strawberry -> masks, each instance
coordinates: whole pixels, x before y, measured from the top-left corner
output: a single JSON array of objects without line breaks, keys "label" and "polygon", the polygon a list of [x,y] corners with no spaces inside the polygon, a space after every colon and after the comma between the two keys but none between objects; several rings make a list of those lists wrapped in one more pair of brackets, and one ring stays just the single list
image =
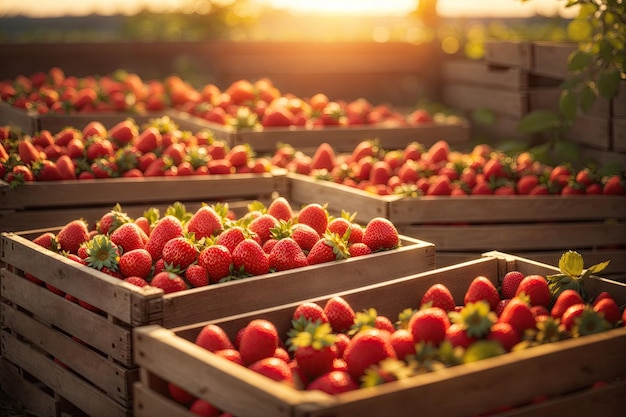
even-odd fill
[{"label": "strawberry", "polygon": [[246,239],[246,234],[244,230],[241,226],[233,226],[226,229],[216,237],[218,238],[215,241],[216,244],[224,246],[232,253],[236,247],[239,243]]},{"label": "strawberry", "polygon": [[183,279],[177,274],[172,272],[163,271],[154,275],[154,276],[150,282],[150,285],[154,287],[161,288],[164,292],[166,294],[182,291],[188,289]]},{"label": "strawberry", "polygon": [[307,258],[302,249],[294,239],[290,238],[285,238],[278,241],[271,250],[269,254],[269,258],[270,268],[271,268],[277,271],[282,271],[307,266],[309,265]]},{"label": "strawberry", "polygon": [[195,401],[196,397],[177,385],[170,382],[168,382],[167,385],[168,392],[171,398],[177,402],[184,405],[189,405]]},{"label": "strawberry", "polygon": [[494,340],[499,342],[506,351],[509,351],[521,340],[520,335],[518,332],[510,323],[499,322],[492,325],[489,332],[486,337],[487,340]]},{"label": "strawberry", "polygon": [[393,175],[393,171],[389,163],[383,160],[375,161],[371,168],[369,176],[369,180],[373,185],[380,184],[386,184]]},{"label": "strawberry", "polygon": [[454,311],[456,304],[448,288],[444,284],[437,283],[428,288],[422,297],[420,304],[420,308],[427,306],[432,307],[438,307],[446,311]]},{"label": "strawberry", "polygon": [[254,319],[244,328],[241,334],[239,342],[239,350],[242,358],[245,364],[249,365],[264,358],[272,357],[279,344],[279,338],[277,330],[273,323],[265,319]]},{"label": "strawberry", "polygon": [[53,232],[45,232],[35,237],[32,242],[38,245],[54,252],[58,251],[59,247],[56,236]]},{"label": "strawberry", "polygon": [[255,218],[250,222],[248,226],[248,230],[254,233],[259,237],[262,244],[269,240],[271,236],[271,230],[277,226],[278,226],[278,220],[273,216],[267,213],[263,213]]},{"label": "strawberry", "polygon": [[195,344],[203,348],[212,352],[228,349],[235,349],[229,337],[220,326],[213,324],[206,324],[199,332],[194,341]]},{"label": "strawberry", "polygon": [[344,357],[350,374],[357,379],[364,375],[366,370],[372,365],[376,365],[385,359],[390,358],[396,359],[396,355],[390,340],[390,332],[372,328],[368,328],[357,333],[351,340],[344,352]]},{"label": "strawberry", "polygon": [[502,312],[506,306],[511,300],[511,298],[504,298],[506,299],[501,299],[494,310],[494,311],[498,317],[500,317],[502,313]]},{"label": "strawberry", "polygon": [[144,249],[149,238],[141,228],[136,223],[130,222],[129,223],[125,223],[115,229],[110,235],[111,240],[125,252],[131,251],[137,249]]},{"label": "strawberry", "polygon": [[320,239],[320,236],[315,229],[308,225],[303,223],[296,223],[291,226],[290,231],[291,233],[290,237],[295,240],[305,253],[310,251],[318,240]]},{"label": "strawberry", "polygon": [[612,175],[607,178],[603,179],[603,194],[608,195],[622,195],[626,194],[626,187],[624,179],[618,175]]},{"label": "strawberry", "polygon": [[149,276],[152,268],[152,258],[147,250],[141,248],[126,251],[120,256],[119,265],[119,269],[122,275],[126,277],[136,276],[145,279]]},{"label": "strawberry", "polygon": [[373,253],[371,249],[366,244],[361,242],[356,242],[358,243],[353,243],[348,245],[348,250],[350,257],[354,257],[368,255]]},{"label": "strawberry", "polygon": [[333,367],[334,360],[338,358],[337,348],[334,344],[334,335],[331,333],[332,329],[329,323],[308,322],[303,329],[292,329],[288,334],[289,338],[287,341],[289,348],[293,353],[299,369],[304,373],[307,378],[313,379],[322,374],[331,371]]},{"label": "strawberry", "polygon": [[444,140],[440,140],[431,145],[431,146],[423,157],[431,163],[435,163],[443,161],[447,161],[448,155],[450,152],[450,148],[448,142]]},{"label": "strawberry", "polygon": [[232,257],[231,253],[226,246],[216,244],[207,247],[202,250],[198,256],[198,264],[202,266],[207,270],[209,282],[212,283],[216,283],[231,274],[232,262]]},{"label": "strawberry", "polygon": [[436,177],[426,190],[425,194],[429,196],[441,196],[450,195],[452,190],[452,184],[450,178],[447,176],[442,175]]},{"label": "strawberry", "polygon": [[130,284],[134,285],[138,287],[144,287],[150,284],[144,279],[140,277],[134,276],[129,276],[124,279],[124,281]]},{"label": "strawberry", "polygon": [[239,364],[241,366],[245,366],[245,365],[238,350],[234,349],[235,348],[231,348],[229,349],[225,349],[217,350],[214,352],[216,355],[235,363]]},{"label": "strawberry", "polygon": [[194,241],[187,237],[179,236],[180,237],[175,237],[167,241],[163,247],[161,256],[167,265],[178,269],[181,271],[185,269],[190,265],[197,260],[199,253]]},{"label": "strawberry", "polygon": [[160,131],[154,126],[149,126],[142,131],[132,142],[135,148],[143,154],[154,151],[159,148],[162,144],[162,136]]},{"label": "strawberry", "polygon": [[584,301],[579,292],[575,290],[571,289],[565,289],[558,295],[550,312],[550,315],[554,318],[561,318],[563,314],[571,305],[578,304],[584,304]]},{"label": "strawberry", "polygon": [[323,323],[329,321],[323,308],[318,304],[311,302],[304,302],[296,307],[292,316],[292,320],[299,320],[301,317],[308,321],[313,322],[319,321]]},{"label": "strawberry", "polygon": [[311,170],[324,169],[331,171],[336,164],[336,156],[334,150],[330,144],[323,142],[317,148],[312,157],[311,164]]},{"label": "strawberry", "polygon": [[200,287],[204,286],[209,285],[209,279],[208,272],[206,268],[200,265],[196,264],[191,264],[185,269],[184,276],[185,280],[189,283],[191,287]]},{"label": "strawberry", "polygon": [[408,329],[412,332],[415,344],[423,341],[438,346],[445,338],[447,329],[450,325],[449,319],[445,310],[437,307],[429,307],[417,311],[409,320]]},{"label": "strawberry", "polygon": [[551,303],[551,295],[547,279],[540,275],[527,275],[520,283],[516,292],[516,297],[524,294],[530,298],[530,305],[532,306],[541,305],[547,308]]},{"label": "strawberry", "polygon": [[455,347],[459,346],[466,349],[473,343],[478,339],[469,335],[465,328],[463,324],[459,323],[451,323],[449,327],[447,328],[446,333],[444,340],[449,342]]},{"label": "strawberry", "polygon": [[145,248],[150,254],[154,260],[161,258],[163,249],[166,243],[170,240],[174,238],[183,236],[183,227],[181,221],[176,217],[172,215],[166,215],[159,220],[154,227],[145,246]]},{"label": "strawberry", "polygon": [[224,415],[221,410],[211,403],[205,400],[198,398],[190,404],[189,408],[189,412],[193,415],[204,417],[223,417]]},{"label": "strawberry", "polygon": [[87,143],[86,152],[86,156],[89,161],[94,161],[100,158],[105,158],[107,159],[113,157],[115,153],[113,146],[107,139],[96,137],[92,137]]},{"label": "strawberry", "polygon": [[522,195],[526,195],[530,194],[530,191],[539,184],[539,177],[534,174],[527,174],[520,177],[517,181],[515,186],[517,194]]},{"label": "strawberry", "polygon": [[464,296],[464,304],[475,303],[481,300],[485,300],[489,303],[491,311],[495,309],[501,299],[494,283],[484,276],[477,276],[471,282]]},{"label": "strawberry", "polygon": [[519,298],[513,298],[506,306],[498,320],[499,323],[508,323],[521,335],[523,335],[525,330],[530,329],[534,329],[536,325],[535,319],[530,307],[526,302]]},{"label": "strawberry", "polygon": [[291,220],[294,216],[293,210],[289,202],[285,197],[279,196],[272,201],[269,205],[267,209],[267,213],[271,215],[278,220],[282,220],[287,221]]},{"label": "strawberry", "polygon": [[566,309],[563,313],[561,317],[561,323],[566,331],[571,331],[574,327],[576,325],[576,321],[579,319],[586,307],[586,304],[573,304]]},{"label": "strawberry", "polygon": [[174,167],[172,166],[172,162],[169,158],[165,157],[158,157],[150,163],[144,171],[144,176],[149,177],[162,176],[166,175],[166,172]]},{"label": "strawberry", "polygon": [[238,244],[233,251],[232,254],[233,263],[235,270],[241,273],[256,276],[268,273],[270,269],[269,259],[267,255],[263,250],[262,246],[255,240],[248,238]]},{"label": "strawberry", "polygon": [[326,234],[316,242],[307,255],[307,260],[309,265],[313,265],[322,263],[331,262],[338,260],[349,258],[349,253],[346,242],[342,238],[335,234]]},{"label": "strawberry", "polygon": [[332,219],[328,222],[327,229],[328,232],[335,233],[341,236],[344,236],[350,227],[352,223],[348,218],[344,217],[337,217]]},{"label": "strawberry", "polygon": [[45,155],[35,147],[30,138],[27,137],[19,141],[18,146],[18,155],[22,163],[26,165],[30,165],[37,161],[43,160]]},{"label": "strawberry", "polygon": [[339,333],[347,331],[354,323],[356,315],[349,303],[343,298],[339,296],[334,296],[325,303],[323,310],[334,332]]},{"label": "strawberry", "polygon": [[294,385],[291,369],[287,362],[275,357],[266,357],[255,362],[249,365],[247,368],[253,371],[265,376],[273,380],[292,386]]},{"label": "strawberry", "polygon": [[32,164],[33,172],[35,173],[37,181],[58,181],[64,179],[56,164],[56,162],[46,159],[39,161]]},{"label": "strawberry", "polygon": [[89,238],[89,233],[86,222],[83,220],[75,220],[66,224],[57,234],[57,240],[61,249],[66,252],[75,254],[82,243],[87,242]]},{"label": "strawberry", "polygon": [[408,357],[416,354],[415,345],[411,332],[408,329],[402,328],[396,330],[392,332],[390,338],[390,342],[398,359],[404,360]]},{"label": "strawberry", "polygon": [[358,382],[348,372],[335,370],[321,375],[309,383],[305,390],[318,390],[326,393],[332,395],[340,394],[346,392],[358,389],[360,388]]},{"label": "strawberry", "polygon": [[518,271],[508,271],[504,276],[502,280],[501,287],[501,294],[503,299],[509,299],[514,297],[517,291],[520,282],[525,278],[524,274]]},{"label": "strawberry", "polygon": [[601,314],[604,318],[606,320],[614,326],[621,318],[621,313],[619,307],[613,298],[607,297],[609,298],[604,298],[593,304],[593,310]]},{"label": "strawberry", "polygon": [[109,129],[108,133],[109,137],[113,139],[118,146],[123,146],[133,141],[138,135],[138,128],[135,122],[131,119],[127,119],[117,123]]},{"label": "strawberry", "polygon": [[297,218],[298,223],[306,224],[313,228],[321,237],[326,231],[328,223],[328,214],[326,205],[323,206],[317,203],[311,203],[304,206],[299,212]]}]

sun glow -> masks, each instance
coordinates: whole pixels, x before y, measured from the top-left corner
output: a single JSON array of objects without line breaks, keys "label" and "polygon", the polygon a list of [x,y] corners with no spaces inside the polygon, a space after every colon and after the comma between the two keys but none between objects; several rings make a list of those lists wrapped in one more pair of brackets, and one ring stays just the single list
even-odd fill
[{"label": "sun glow", "polygon": [[383,14],[388,15],[392,14],[399,15],[405,14],[415,9],[418,0],[390,0],[386,1],[376,0],[300,0],[296,1],[290,0],[268,0],[263,2],[277,8],[286,8],[297,13],[313,13],[336,14]]}]

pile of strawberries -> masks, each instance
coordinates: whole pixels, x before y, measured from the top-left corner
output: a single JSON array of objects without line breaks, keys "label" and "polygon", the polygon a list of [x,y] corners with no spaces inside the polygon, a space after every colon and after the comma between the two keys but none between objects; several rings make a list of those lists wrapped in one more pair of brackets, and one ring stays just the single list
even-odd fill
[{"label": "pile of strawberries", "polygon": [[205,130],[194,133],[181,130],[169,117],[163,116],[141,127],[132,119],[126,119],[107,129],[100,121],[92,121],[83,128],[68,127],[54,133],[44,129],[33,135],[22,134],[9,126],[0,126],[0,178],[14,188],[31,181],[72,180],[124,177],[183,176],[246,173],[265,173],[271,171],[271,163],[268,158],[258,157],[248,145],[236,145],[230,148],[225,141],[216,139],[210,131]]},{"label": "pile of strawberries", "polygon": [[522,152],[512,157],[486,144],[477,145],[469,152],[465,153],[451,149],[447,141],[439,140],[428,148],[417,142],[408,143],[405,148],[389,150],[381,147],[377,140],[363,140],[349,153],[338,153],[327,143],[320,144],[311,156],[288,145],[281,146],[275,152],[271,161],[274,166],[285,168],[289,171],[354,187],[379,195],[397,194],[407,196],[451,196],[456,197],[473,195],[626,195],[626,173],[623,169],[604,172],[595,167],[575,168],[567,163],[551,166],[541,163],[528,152]]},{"label": "pile of strawberries", "polygon": [[[471,362],[538,345],[600,332],[624,325],[626,317],[609,293],[603,292],[587,302],[577,290],[565,289],[555,293],[551,278],[540,275],[525,275],[518,271],[510,271],[504,277],[499,289],[486,276],[477,276],[469,284],[461,304],[456,303],[447,287],[442,284],[433,284],[422,296],[418,304],[399,312],[397,318],[378,315],[374,307],[357,313],[343,297],[334,296],[322,304],[303,302],[292,313],[292,329],[285,335],[280,335],[272,322],[262,318],[254,318],[231,339],[219,325],[209,324],[202,328],[193,342],[215,354],[296,389],[319,390],[333,395],[361,388],[383,384],[448,367]],[[170,382],[170,395],[193,410],[211,410],[217,417],[219,410],[208,402],[195,398]]]},{"label": "pile of strawberries", "polygon": [[[139,286],[151,285],[169,293],[212,284],[359,256],[396,248],[401,244],[398,233],[393,223],[384,218],[373,218],[365,227],[353,221],[351,216],[331,217],[325,206],[312,202],[295,211],[285,197],[277,197],[267,206],[258,201],[250,204],[246,214],[237,219],[227,204],[203,205],[194,212],[188,212],[182,203],[174,203],[161,217],[157,209],[149,209],[144,216],[133,219],[123,212],[119,205],[103,215],[92,230],[81,218],[70,222],[56,233],[46,232],[35,238],[34,243],[110,275]],[[28,277],[34,281],[43,284],[36,277]]]}]

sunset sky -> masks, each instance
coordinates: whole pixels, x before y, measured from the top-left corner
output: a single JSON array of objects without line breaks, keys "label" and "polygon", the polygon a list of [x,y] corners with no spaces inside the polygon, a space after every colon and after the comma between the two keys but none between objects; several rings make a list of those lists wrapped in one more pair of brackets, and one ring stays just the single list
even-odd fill
[{"label": "sunset sky", "polygon": [[[156,11],[170,11],[188,0],[53,0],[34,0],[22,1],[0,0],[0,16],[4,15],[23,14],[35,17],[43,17],[69,15],[82,15],[91,13],[110,14],[121,12],[131,14],[145,7],[149,7]],[[571,17],[575,15],[575,9],[564,9],[565,0],[532,0],[524,4],[519,0],[438,0],[438,13],[443,16],[483,16],[506,17],[515,16],[524,17],[536,14],[553,15],[560,12],[564,16]],[[254,0],[259,2],[299,12],[325,12],[359,14],[393,14],[402,15],[415,8],[418,0],[297,0]],[[230,0],[220,0],[226,3]]]}]

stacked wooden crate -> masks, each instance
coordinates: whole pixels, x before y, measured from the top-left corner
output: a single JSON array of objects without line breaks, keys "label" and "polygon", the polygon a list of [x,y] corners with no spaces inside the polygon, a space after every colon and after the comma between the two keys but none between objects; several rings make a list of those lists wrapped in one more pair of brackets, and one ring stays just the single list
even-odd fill
[{"label": "stacked wooden crate", "polygon": [[[18,233],[3,233],[1,238],[0,305],[2,321],[0,335],[0,387],[20,401],[29,410],[44,416],[58,417],[76,408],[92,417],[131,416],[133,407],[132,383],[138,380],[138,369],[133,358],[132,330],[138,326],[158,324],[167,328],[240,314],[327,293],[370,285],[417,271],[433,270],[434,266],[434,247],[431,243],[401,236],[401,248],[350,259],[278,272],[166,294],[154,287],[138,287],[45,249],[30,240],[46,230]],[[61,294],[68,294],[100,310],[88,309]],[[32,282],[28,277],[35,277],[44,283]]]},{"label": "stacked wooden crate", "polygon": [[[518,132],[517,127],[522,118],[530,112],[538,110],[558,111],[562,83],[569,75],[567,67],[568,57],[578,46],[573,43],[492,41],[486,43],[484,59],[478,61],[451,59],[443,63],[444,81],[442,85],[443,102],[468,112],[485,109],[493,113],[495,117],[492,125],[473,126],[479,132],[498,140],[513,137],[521,138],[529,137]],[[626,86],[622,85],[618,95],[613,101],[598,97],[589,112],[579,114],[572,127],[565,133],[565,138],[579,144],[587,155],[601,163],[609,161],[626,162],[624,121],[626,93]]]},{"label": "stacked wooden crate", "polygon": [[[252,371],[212,353],[193,342],[201,329],[208,324],[220,325],[234,341],[236,333],[252,320],[261,318],[273,322],[281,336],[291,328],[293,312],[299,303],[293,303],[242,315],[167,330],[159,326],[145,326],[134,331],[135,357],[141,369],[141,381],[135,384],[135,413],[136,417],[175,416],[192,416],[188,409],[170,398],[167,388],[170,382],[223,410],[239,417],[294,416],[310,417],[319,416],[347,417],[352,416],[466,416],[470,415],[521,416],[576,415],[589,412],[616,415],[623,411],[623,398],[626,388],[623,378],[626,368],[622,359],[623,347],[626,342],[626,329],[620,327],[602,333],[545,344],[470,363],[425,373],[376,386],[332,395],[319,391],[301,391],[259,375]],[[332,297],[341,296],[358,312],[374,307],[379,315],[394,317],[404,308],[414,305],[432,284],[442,284],[448,287],[456,302],[461,304],[469,284],[476,276],[484,276],[498,286],[506,273],[514,270],[526,275],[536,274],[547,275],[559,271],[555,267],[499,252],[490,252],[479,259],[362,288],[303,300],[323,305]],[[589,295],[593,297],[603,291],[609,292],[620,305],[626,302],[626,285],[593,276],[587,283]],[[604,387],[592,388],[597,381],[608,381]]]}]

